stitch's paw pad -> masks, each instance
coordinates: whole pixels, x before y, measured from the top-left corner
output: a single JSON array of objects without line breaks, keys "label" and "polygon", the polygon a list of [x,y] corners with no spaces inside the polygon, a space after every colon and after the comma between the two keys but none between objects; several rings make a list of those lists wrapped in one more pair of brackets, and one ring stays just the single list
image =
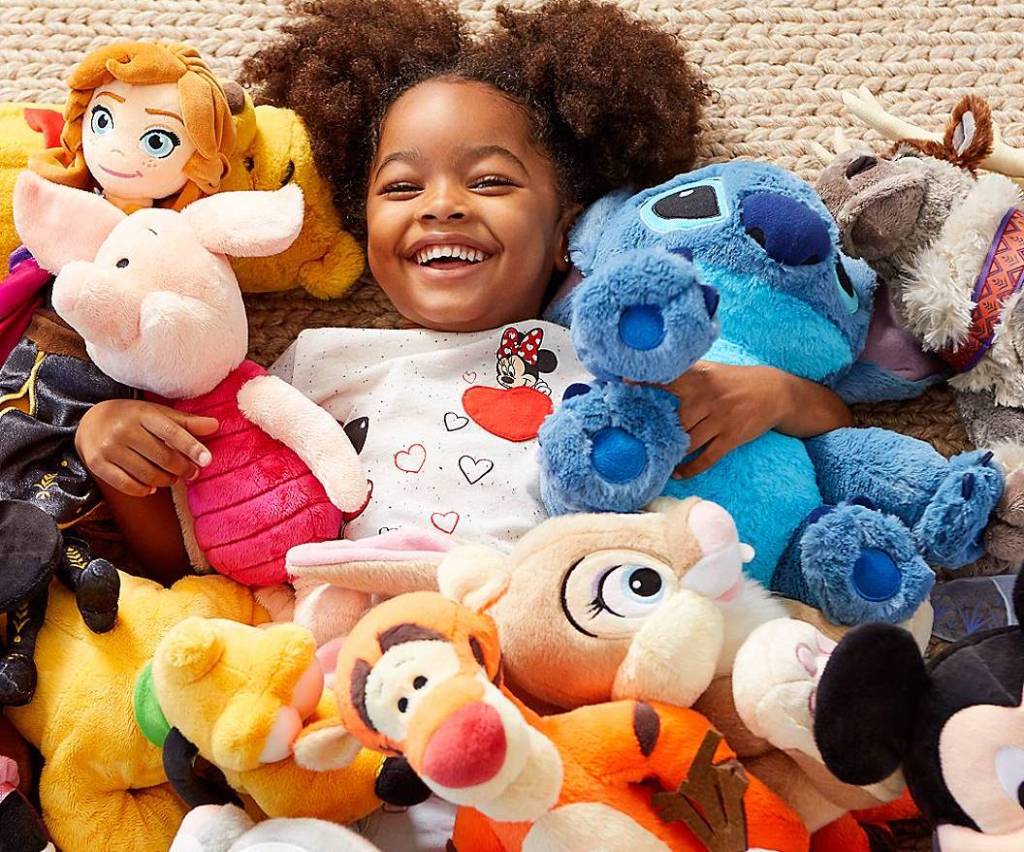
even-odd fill
[{"label": "stitch's paw pad", "polygon": [[700,282],[696,268],[685,258],[657,248],[624,253],[603,266],[580,285],[574,300],[571,328],[575,347],[582,363],[599,378],[625,378],[637,381],[666,383],[678,377],[706,352],[717,335],[718,329],[714,317],[718,304],[717,292]]},{"label": "stitch's paw pad", "polygon": [[984,539],[987,552],[998,559],[1018,564],[1024,560],[1024,469],[1018,469],[1006,477],[1001,498],[985,532]]},{"label": "stitch's paw pad", "polygon": [[661,493],[672,471],[685,452],[688,439],[679,424],[676,398],[665,391],[651,387],[598,382],[593,384],[588,392],[570,397],[542,424],[539,435],[543,498],[549,513],[560,514],[577,511],[636,511]]},{"label": "stitch's paw pad", "polygon": [[908,530],[899,520],[858,504],[841,504],[829,512],[817,514],[805,530],[799,543],[800,570],[810,593],[808,603],[820,609],[830,621],[840,624],[856,624],[872,621],[898,623],[910,617],[927,597],[934,582],[934,574],[920,556]]},{"label": "stitch's paw pad", "polygon": [[913,533],[923,556],[929,564],[956,569],[979,558],[983,552],[982,540],[985,529],[1003,494],[1003,476],[998,467],[992,463],[992,452],[972,451],[953,458],[949,463],[949,471],[937,488],[923,514],[914,527]]},{"label": "stitch's paw pad", "polygon": [[76,603],[84,621],[91,631],[101,634],[110,630],[116,625],[120,584],[119,576],[113,565],[106,560],[97,558],[92,560],[82,572],[76,590]]},{"label": "stitch's paw pad", "polygon": [[779,749],[796,749],[820,761],[813,733],[816,690],[822,673],[835,646],[834,642],[809,623],[793,619],[777,619],[759,626],[746,640],[737,655],[733,670],[733,691],[737,712],[752,733],[767,740]]}]

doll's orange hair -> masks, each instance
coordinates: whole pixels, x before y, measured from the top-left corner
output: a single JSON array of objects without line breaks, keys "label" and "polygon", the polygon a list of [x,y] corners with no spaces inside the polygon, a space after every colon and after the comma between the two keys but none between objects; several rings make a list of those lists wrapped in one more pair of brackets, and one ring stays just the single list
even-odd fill
[{"label": "doll's orange hair", "polygon": [[82,144],[84,114],[95,90],[115,79],[133,85],[177,84],[184,125],[197,150],[182,169],[188,181],[179,193],[157,201],[157,205],[179,210],[196,199],[217,192],[229,166],[228,158],[234,146],[234,128],[228,101],[222,87],[195,49],[187,45],[158,42],[117,42],[93,51],[76,66],[68,81],[70,92],[64,111],[65,124],[59,146],[47,149],[31,158],[30,169],[52,182],[88,190],[96,184],[85,163]]}]

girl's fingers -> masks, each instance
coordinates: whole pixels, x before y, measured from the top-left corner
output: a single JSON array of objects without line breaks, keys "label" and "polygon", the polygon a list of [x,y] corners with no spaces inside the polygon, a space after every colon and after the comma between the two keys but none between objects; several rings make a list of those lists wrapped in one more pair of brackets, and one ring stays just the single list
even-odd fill
[{"label": "girl's fingers", "polygon": [[164,470],[176,478],[189,478],[196,472],[197,467],[188,456],[170,447],[147,430],[140,430],[132,436],[130,448],[155,465]]},{"label": "girl's fingers", "polygon": [[111,462],[121,469],[130,477],[150,489],[169,486],[177,481],[178,477],[159,467],[134,450],[128,447],[124,447],[111,458]]},{"label": "girl's fingers", "polygon": [[719,437],[709,442],[699,456],[678,468],[673,474],[673,478],[692,478],[709,469],[720,460],[731,448]]},{"label": "girl's fingers", "polygon": [[688,430],[687,429],[690,441],[687,452],[691,453],[703,447],[707,444],[719,434],[718,424],[714,420],[714,418],[708,417],[698,423]]},{"label": "girl's fingers", "polygon": [[132,477],[119,467],[107,461],[103,460],[96,463],[90,470],[92,475],[124,494],[133,497],[145,497],[151,495],[155,489],[140,482]]},{"label": "girl's fingers", "polygon": [[205,467],[212,459],[210,452],[183,424],[187,424],[200,431],[209,427],[210,423],[214,424],[212,432],[216,430],[217,421],[210,418],[193,417],[169,410],[178,417],[177,421],[160,411],[146,412],[141,421],[143,428],[170,448],[185,456],[190,462],[199,467]]}]

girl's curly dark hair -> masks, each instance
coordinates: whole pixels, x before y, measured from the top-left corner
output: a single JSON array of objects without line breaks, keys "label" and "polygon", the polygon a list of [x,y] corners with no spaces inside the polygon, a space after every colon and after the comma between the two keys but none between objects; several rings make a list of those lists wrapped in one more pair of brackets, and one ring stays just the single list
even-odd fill
[{"label": "girl's curly dark hair", "polygon": [[308,126],[317,167],[331,185],[335,203],[350,229],[364,235],[367,183],[382,120],[391,104],[404,92],[424,80],[446,77],[486,82],[524,108],[532,122],[538,144],[554,161],[566,202],[587,205],[618,186],[655,184],[691,167],[694,160],[701,112],[708,91],[673,37],[611,5],[590,0],[552,0],[533,12],[498,9],[496,30],[478,40],[470,39],[456,10],[440,0],[308,0],[292,7],[299,19],[284,29],[283,37],[245,62],[241,81],[255,90],[258,101],[294,109]]}]

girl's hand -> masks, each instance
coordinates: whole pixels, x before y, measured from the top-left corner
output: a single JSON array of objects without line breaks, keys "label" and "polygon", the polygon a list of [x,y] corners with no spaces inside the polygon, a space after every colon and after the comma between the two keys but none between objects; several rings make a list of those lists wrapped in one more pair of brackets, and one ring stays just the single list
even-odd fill
[{"label": "girl's hand", "polygon": [[701,455],[676,468],[672,478],[690,478],[709,469],[731,450],[774,429],[796,437],[809,437],[852,424],[852,417],[846,405],[828,388],[774,368],[758,366],[735,366],[701,361],[665,388],[680,399],[679,413],[681,426],[690,436],[690,453],[703,448]]},{"label": "girl's hand", "polygon": [[192,479],[211,461],[211,454],[197,438],[214,434],[219,426],[217,419],[190,415],[153,403],[134,400],[108,400],[95,405],[83,416],[76,433],[75,446],[80,457],[93,476],[126,495],[140,497],[154,493],[156,489]]}]

